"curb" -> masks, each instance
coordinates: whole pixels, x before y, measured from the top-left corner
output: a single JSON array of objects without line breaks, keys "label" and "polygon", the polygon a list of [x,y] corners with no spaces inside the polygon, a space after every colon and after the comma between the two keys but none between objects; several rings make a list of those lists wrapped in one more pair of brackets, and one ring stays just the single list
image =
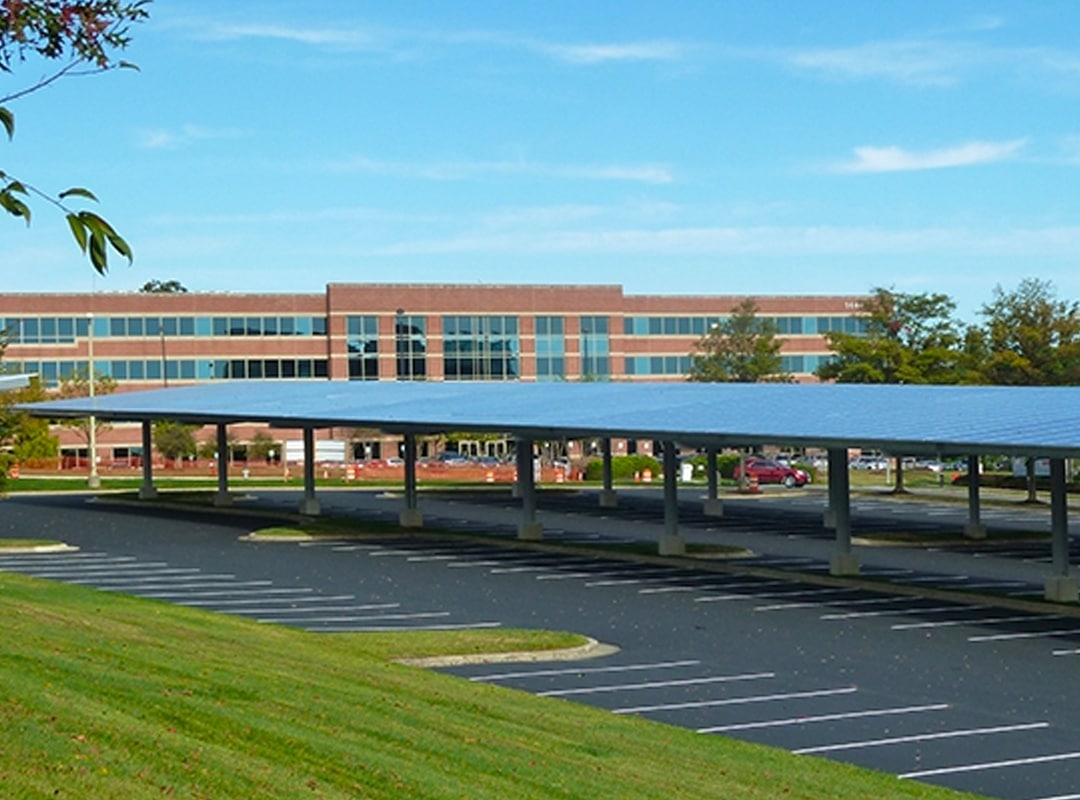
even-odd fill
[{"label": "curb", "polygon": [[479,664],[516,663],[555,661],[565,661],[604,657],[619,652],[618,646],[601,643],[590,637],[585,644],[577,647],[554,650],[524,651],[501,653],[477,654],[400,659],[396,662],[404,665],[425,668],[435,668]]}]

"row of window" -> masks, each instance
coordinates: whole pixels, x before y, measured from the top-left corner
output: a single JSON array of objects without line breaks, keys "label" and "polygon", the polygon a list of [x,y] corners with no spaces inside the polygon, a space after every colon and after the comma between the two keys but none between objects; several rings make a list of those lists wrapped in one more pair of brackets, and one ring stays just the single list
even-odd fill
[{"label": "row of window", "polygon": [[[693,359],[689,356],[633,356],[625,358],[624,367],[626,375],[643,376],[659,375],[670,376],[678,375],[683,376],[689,374]],[[811,374],[830,360],[831,356],[825,355],[789,355],[781,357],[780,371],[784,373],[799,374]]]},{"label": "row of window", "polygon": [[[324,359],[227,359],[205,360],[199,359],[149,360],[94,360],[95,375],[108,377],[118,381],[144,381],[165,383],[170,380],[187,381],[225,379],[296,379],[329,378],[328,361]],[[55,386],[61,381],[77,374],[87,375],[87,361],[66,361],[4,361],[5,369],[12,372],[37,373],[46,386]]]},{"label": "row of window", "polygon": [[[716,325],[727,320],[724,316],[635,316],[623,318],[623,331],[625,335],[662,335],[703,336]],[[774,323],[780,335],[820,335],[831,332],[840,332],[852,334],[862,334],[866,332],[866,318],[853,316],[823,316],[819,317],[799,316],[758,316],[757,320]]]},{"label": "row of window", "polygon": [[12,344],[69,344],[88,337],[92,320],[94,338],[150,337],[167,336],[198,337],[263,336],[325,336],[327,332],[326,318],[317,316],[257,316],[249,317],[169,316],[150,316],[36,317],[8,317],[3,319],[3,333]]}]

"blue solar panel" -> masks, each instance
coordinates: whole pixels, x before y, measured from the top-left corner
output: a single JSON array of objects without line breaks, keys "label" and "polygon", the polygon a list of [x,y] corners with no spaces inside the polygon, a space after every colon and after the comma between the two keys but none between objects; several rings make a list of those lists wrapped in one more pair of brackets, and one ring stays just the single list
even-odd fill
[{"label": "blue solar panel", "polygon": [[266,422],[281,427],[373,427],[391,432],[494,431],[533,438],[602,437],[675,440],[688,445],[778,444],[829,447],[875,447],[895,453],[1008,453],[1051,456],[1080,455],[1080,387],[953,387],[900,385],[623,383],[341,382],[252,381],[220,383],[50,402],[21,407],[37,416],[60,417],[95,415],[114,420],[172,419],[205,423]]}]

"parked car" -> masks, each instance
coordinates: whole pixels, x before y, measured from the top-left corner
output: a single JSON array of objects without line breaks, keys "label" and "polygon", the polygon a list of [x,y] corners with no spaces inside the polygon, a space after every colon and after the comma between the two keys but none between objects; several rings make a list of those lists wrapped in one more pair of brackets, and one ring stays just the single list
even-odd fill
[{"label": "parked car", "polygon": [[[760,484],[774,483],[783,485],[788,488],[802,487],[811,481],[810,474],[802,470],[786,466],[774,460],[757,457],[753,457],[746,460],[746,473],[748,477],[756,479]],[[741,464],[737,464],[734,469],[734,476],[736,480],[740,480],[742,475]]]},{"label": "parked car", "polygon": [[852,459],[849,463],[849,469],[857,470],[883,471],[887,469],[888,463],[886,459],[879,456],[862,455]]},{"label": "parked car", "polygon": [[436,462],[445,466],[463,466],[469,463],[467,458],[461,453],[454,451],[443,451],[436,457]]}]

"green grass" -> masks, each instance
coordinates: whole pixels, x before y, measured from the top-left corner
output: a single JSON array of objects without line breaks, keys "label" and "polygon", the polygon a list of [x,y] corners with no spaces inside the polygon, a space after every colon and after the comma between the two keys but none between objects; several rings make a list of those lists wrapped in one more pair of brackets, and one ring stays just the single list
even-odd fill
[{"label": "green grass", "polygon": [[621,716],[567,702],[478,684],[395,663],[399,657],[565,645],[573,636],[508,631],[443,633],[319,635],[18,576],[0,574],[0,784],[10,798],[291,798],[719,798],[956,798],[962,795],[837,764]]},{"label": "green grass", "polygon": [[0,539],[0,551],[5,550],[21,550],[41,547],[58,546],[63,543],[57,540],[39,539],[31,539]]}]

